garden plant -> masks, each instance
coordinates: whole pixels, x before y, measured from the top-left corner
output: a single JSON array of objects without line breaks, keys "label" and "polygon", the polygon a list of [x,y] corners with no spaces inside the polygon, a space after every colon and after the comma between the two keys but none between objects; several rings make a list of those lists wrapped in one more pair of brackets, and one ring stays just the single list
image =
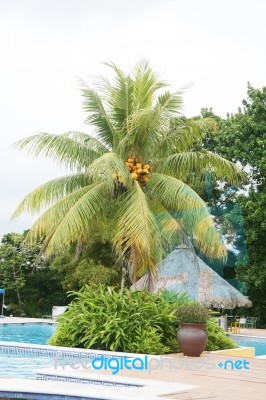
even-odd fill
[{"label": "garden plant", "polygon": [[[176,338],[176,334],[179,327],[178,310],[185,306],[187,299],[182,294],[176,297],[176,302],[168,302],[164,293],[158,295],[143,291],[135,292],[125,289],[121,292],[111,287],[97,286],[90,286],[86,285],[78,292],[71,292],[70,295],[75,297],[64,314],[58,318],[59,326],[50,341],[52,345],[88,348],[103,350],[119,351],[139,353],[156,354],[174,353],[180,351]],[[207,322],[207,331],[209,335],[207,350],[223,349],[236,347],[233,342],[217,324],[214,318],[209,318]],[[197,302],[197,307],[202,307]]]}]

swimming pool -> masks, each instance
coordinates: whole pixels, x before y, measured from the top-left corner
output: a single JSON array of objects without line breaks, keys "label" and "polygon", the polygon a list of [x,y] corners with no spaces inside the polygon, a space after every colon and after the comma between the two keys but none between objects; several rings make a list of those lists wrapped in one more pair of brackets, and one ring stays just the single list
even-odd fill
[{"label": "swimming pool", "polygon": [[43,357],[39,356],[33,357],[25,357],[17,355],[18,354],[12,355],[4,355],[0,354],[0,378],[6,377],[19,378],[29,378],[33,379],[37,377],[37,375],[35,372],[36,369],[47,368],[54,368],[54,359],[49,357]]},{"label": "swimming pool", "polygon": [[73,396],[44,394],[33,393],[7,392],[0,391],[0,399],[11,400],[11,399],[30,400],[101,400],[101,399],[93,397],[94,398],[88,397],[81,397]]},{"label": "swimming pool", "polygon": [[255,355],[257,356],[266,355],[266,337],[255,337],[247,336],[233,335],[231,336],[233,340],[237,345],[245,347],[255,347]]},{"label": "swimming pool", "polygon": [[0,323],[0,341],[14,342],[25,343],[42,344],[46,344],[50,337],[52,336],[56,329],[56,324],[52,323]]},{"label": "swimming pool", "polygon": [[[0,323],[0,341],[7,342],[37,344],[45,345],[54,332],[56,328],[56,324],[50,323]],[[35,355],[30,355],[25,358],[25,354],[21,350],[21,354],[17,352],[14,354],[11,353],[7,354],[0,353],[0,377],[8,377],[17,378],[21,377],[26,378],[32,378],[36,377],[35,370],[39,368],[46,368],[44,367],[52,368],[54,362],[53,358],[43,355],[33,356]]]},{"label": "swimming pool", "polygon": [[36,379],[37,377],[36,370],[47,368],[55,370],[59,370],[74,362],[88,364],[93,358],[105,355],[113,358],[114,352],[98,352],[97,350],[83,349],[79,349],[27,343],[8,342],[0,341],[0,378],[23,378]]}]

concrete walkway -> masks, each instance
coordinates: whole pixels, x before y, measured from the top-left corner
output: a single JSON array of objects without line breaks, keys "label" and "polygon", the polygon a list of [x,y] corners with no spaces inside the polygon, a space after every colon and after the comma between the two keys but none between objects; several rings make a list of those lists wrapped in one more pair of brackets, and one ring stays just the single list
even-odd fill
[{"label": "concrete walkway", "polygon": [[[132,377],[140,379],[149,379],[169,382],[186,384],[199,386],[197,388],[181,394],[164,397],[161,399],[198,400],[265,400],[266,386],[266,360],[253,358],[244,359],[240,357],[236,357],[221,355],[215,355],[206,352],[199,358],[185,357],[179,354],[168,356],[163,356],[163,361],[158,369],[141,371],[133,370],[128,371],[124,370],[119,372],[119,376],[128,377]],[[229,358],[233,363],[246,360],[248,369],[232,369],[230,363],[226,369],[217,365],[221,363],[224,365]],[[90,369],[89,374],[99,373],[110,375],[111,371],[96,371]],[[88,371],[84,370],[79,370],[79,376],[85,378]],[[152,366],[155,368],[157,362],[155,361]]]},{"label": "concrete walkway", "polygon": [[[257,336],[266,337],[266,329],[251,329],[241,328],[239,334],[242,335],[253,336]],[[230,334],[234,335],[231,333],[230,333]]]}]

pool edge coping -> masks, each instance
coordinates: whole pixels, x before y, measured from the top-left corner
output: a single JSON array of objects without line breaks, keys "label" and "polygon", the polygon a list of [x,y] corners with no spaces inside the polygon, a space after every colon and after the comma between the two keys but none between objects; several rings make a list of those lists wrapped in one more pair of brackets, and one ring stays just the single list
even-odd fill
[{"label": "pool edge coping", "polygon": [[[123,387],[101,386],[101,394],[99,394],[99,385],[74,383],[67,382],[21,379],[4,379],[0,378],[0,391],[9,392],[31,393],[36,394],[59,395],[82,397],[88,397],[88,391],[90,397],[95,395],[95,398],[110,400],[132,400],[137,398],[141,400],[147,400],[147,393],[149,396],[149,400],[160,399],[164,390],[165,396],[182,393],[198,388],[198,385],[183,384],[171,382],[159,381],[155,381],[156,383],[149,384],[149,380],[147,380],[147,386],[133,388]],[[11,390],[10,385],[11,380],[13,384]],[[128,378],[129,380],[133,378]]]}]

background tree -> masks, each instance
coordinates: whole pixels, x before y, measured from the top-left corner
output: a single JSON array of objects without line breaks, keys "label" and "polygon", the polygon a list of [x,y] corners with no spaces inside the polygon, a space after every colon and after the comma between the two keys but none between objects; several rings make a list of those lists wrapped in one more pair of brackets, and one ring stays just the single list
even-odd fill
[{"label": "background tree", "polygon": [[121,280],[121,275],[112,250],[112,244],[108,241],[101,241],[99,236],[96,240],[91,243],[84,244],[77,250],[76,246],[72,245],[68,251],[63,254],[57,254],[53,259],[51,266],[52,272],[59,277],[62,287],[65,291],[74,290],[78,290],[86,284],[93,285],[116,286],[120,286]]},{"label": "background tree", "polygon": [[51,313],[52,306],[56,304],[65,304],[67,300],[66,293],[62,289],[59,277],[50,270],[48,261],[40,256],[41,242],[35,242],[29,250],[23,243],[27,233],[26,230],[23,234],[11,233],[4,235],[0,247],[0,286],[6,289],[6,297],[5,301],[8,306],[7,313],[15,315],[40,316]]},{"label": "background tree", "polygon": [[248,255],[247,262],[243,262],[242,256],[239,256],[236,265],[236,277],[247,285],[248,290],[248,294],[253,303],[253,307],[251,311],[253,315],[259,317],[260,326],[266,325],[266,251],[265,247],[266,227],[266,191],[261,187],[257,192],[251,191],[248,198],[241,199],[241,203],[244,214],[245,222],[245,228],[246,244],[248,251]]},{"label": "background tree", "polygon": [[[240,252],[235,263],[235,276],[246,284],[249,296],[254,304],[250,312],[259,317],[260,325],[266,324],[266,303],[265,299],[266,287],[266,249],[265,245],[266,229],[266,213],[265,208],[266,200],[266,87],[255,89],[248,83],[247,98],[243,102],[237,113],[228,115],[226,119],[215,116],[212,110],[202,109],[202,117],[214,117],[220,128],[216,136],[205,139],[205,146],[235,162],[238,161],[247,169],[250,176],[250,184],[244,193],[235,193],[233,202],[241,208],[241,213],[244,219],[244,229],[241,235],[242,244],[234,242],[236,247]],[[214,194],[212,201],[217,203],[218,197]],[[224,198],[225,202],[229,199]]]},{"label": "background tree", "polygon": [[145,62],[137,65],[131,74],[126,74],[113,63],[106,64],[115,72],[113,82],[103,79],[96,83],[96,90],[82,82],[82,92],[84,99],[84,108],[90,128],[97,134],[93,136],[78,132],[68,132],[62,135],[40,134],[22,140],[16,145],[20,149],[28,149],[31,154],[36,155],[42,154],[72,169],[75,174],[51,181],[41,186],[27,196],[16,210],[15,217],[25,211],[38,212],[44,207],[49,208],[34,224],[28,236],[29,242],[45,235],[45,247],[47,254],[69,246],[76,241],[85,243],[93,233],[95,226],[111,216],[113,220],[111,237],[117,254],[131,273],[131,279],[135,279],[148,270],[153,275],[163,256],[165,251],[187,239],[201,252],[213,258],[226,258],[226,249],[203,200],[189,187],[196,181],[205,180],[206,173],[211,172],[215,179],[226,179],[230,183],[239,183],[246,178],[242,170],[216,154],[202,150],[202,141],[208,132],[215,129],[215,122],[210,118],[186,120],[180,116],[182,101],[180,93],[170,93],[167,89],[167,85]]},{"label": "background tree", "polygon": [[247,94],[247,99],[242,101],[242,105],[235,114],[228,114],[227,118],[223,119],[213,113],[212,110],[202,109],[202,117],[211,117],[215,119],[220,128],[216,135],[206,139],[204,143],[207,148],[218,153],[234,162],[240,161],[243,167],[249,168],[249,173],[252,179],[251,183],[253,187],[259,185],[264,185],[266,176],[266,87],[259,89],[254,88],[248,83]]},{"label": "background tree", "polygon": [[94,238],[84,246],[72,246],[62,254],[58,254],[54,257],[49,258],[40,256],[41,242],[37,242],[29,249],[24,243],[25,238],[27,231],[23,234],[11,233],[4,235],[0,247],[0,287],[5,288],[6,292],[5,301],[8,308],[5,312],[8,315],[25,315],[31,317],[40,317],[43,315],[51,315],[53,305],[66,305],[71,300],[66,293],[70,290],[79,290],[85,284],[96,284],[120,286],[120,275],[115,262],[111,243],[95,232]]}]

